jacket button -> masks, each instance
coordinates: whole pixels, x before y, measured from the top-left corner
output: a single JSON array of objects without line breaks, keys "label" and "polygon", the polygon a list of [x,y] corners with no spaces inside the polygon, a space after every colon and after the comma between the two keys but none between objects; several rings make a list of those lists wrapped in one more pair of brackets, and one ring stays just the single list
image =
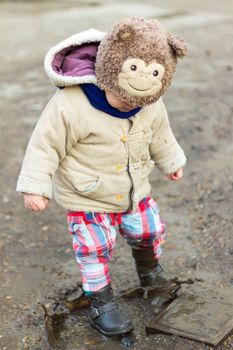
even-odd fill
[{"label": "jacket button", "polygon": [[117,194],[115,197],[116,200],[123,200],[124,198],[125,197],[121,194]]},{"label": "jacket button", "polygon": [[120,139],[122,142],[126,142],[127,140],[127,135],[122,135]]},{"label": "jacket button", "polygon": [[120,164],[116,164],[115,169],[118,171],[124,170],[122,169],[124,168],[123,165]]}]

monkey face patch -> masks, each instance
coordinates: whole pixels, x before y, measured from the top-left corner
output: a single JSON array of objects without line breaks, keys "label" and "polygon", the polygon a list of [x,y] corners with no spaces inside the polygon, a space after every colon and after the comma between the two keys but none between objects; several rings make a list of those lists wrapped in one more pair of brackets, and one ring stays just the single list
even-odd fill
[{"label": "monkey face patch", "polygon": [[163,66],[159,63],[153,62],[147,65],[144,60],[139,59],[135,58],[128,58],[123,64],[120,72],[118,76],[118,82],[120,87],[126,91],[129,95],[134,96],[143,97],[150,96],[154,95],[160,91],[162,87],[162,80],[165,70]]}]

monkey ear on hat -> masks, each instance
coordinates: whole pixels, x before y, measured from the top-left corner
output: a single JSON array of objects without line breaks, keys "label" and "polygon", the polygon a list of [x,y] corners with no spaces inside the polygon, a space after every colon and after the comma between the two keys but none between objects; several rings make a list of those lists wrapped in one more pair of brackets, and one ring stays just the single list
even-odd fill
[{"label": "monkey ear on hat", "polygon": [[114,39],[115,40],[117,41],[128,42],[134,39],[135,35],[135,30],[133,26],[134,25],[124,23],[124,24],[117,26],[117,28],[115,28]]},{"label": "monkey ear on hat", "polygon": [[167,41],[173,52],[176,56],[181,58],[184,57],[187,53],[187,46],[186,42],[182,39],[178,37],[174,36],[170,33],[168,33]]}]

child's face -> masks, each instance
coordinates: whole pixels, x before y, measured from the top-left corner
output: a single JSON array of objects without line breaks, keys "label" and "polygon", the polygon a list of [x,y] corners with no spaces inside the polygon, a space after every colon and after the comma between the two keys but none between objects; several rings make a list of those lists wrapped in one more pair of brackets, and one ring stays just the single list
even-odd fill
[{"label": "child's face", "polygon": [[140,106],[131,105],[125,102],[120,101],[113,93],[109,91],[105,91],[106,97],[107,100],[110,105],[115,108],[122,112],[127,112]]}]

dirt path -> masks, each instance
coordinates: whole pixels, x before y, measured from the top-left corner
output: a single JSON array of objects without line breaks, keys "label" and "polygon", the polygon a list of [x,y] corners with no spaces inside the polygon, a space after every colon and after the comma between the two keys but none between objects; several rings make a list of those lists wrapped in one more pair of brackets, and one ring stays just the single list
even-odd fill
[{"label": "dirt path", "polygon": [[[197,7],[196,1],[163,1],[163,7],[159,1],[144,1],[143,5],[134,1],[95,1],[69,2],[58,6],[53,3],[0,3],[1,38],[0,68],[1,146],[1,207],[0,254],[2,262],[0,273],[0,349],[5,350],[49,350],[43,322],[43,309],[38,303],[44,304],[49,311],[71,289],[76,285],[79,277],[71,246],[71,240],[68,234],[63,210],[53,202],[46,212],[38,215],[24,210],[22,199],[15,191],[15,184],[29,136],[43,107],[53,93],[53,89],[43,71],[43,58],[47,48],[74,33],[92,26],[105,31],[118,17],[131,16],[158,17],[172,31],[182,35],[190,43],[189,56],[180,63],[174,82],[165,99],[173,129],[189,157],[184,180],[178,184],[170,183],[155,169],[151,176],[153,194],[158,201],[162,215],[168,224],[167,242],[162,260],[170,275],[193,279],[199,278],[218,287],[231,286],[233,282],[233,244],[232,237],[233,205],[233,123],[232,119],[233,105],[232,96],[233,76],[233,6],[226,0],[220,2],[207,0]],[[136,350],[149,349],[163,350],[212,349],[206,345],[173,336],[146,336],[143,324],[145,319],[151,317],[147,303],[135,299],[129,303],[121,301],[135,324],[136,343],[132,348]],[[64,350],[122,349],[118,342],[102,338],[90,329],[86,319],[86,310],[74,314],[64,320],[60,341]],[[113,285],[116,290],[134,287],[138,284],[129,249],[124,241],[119,238],[112,265]],[[233,337],[229,339],[216,350],[233,349]]]}]

